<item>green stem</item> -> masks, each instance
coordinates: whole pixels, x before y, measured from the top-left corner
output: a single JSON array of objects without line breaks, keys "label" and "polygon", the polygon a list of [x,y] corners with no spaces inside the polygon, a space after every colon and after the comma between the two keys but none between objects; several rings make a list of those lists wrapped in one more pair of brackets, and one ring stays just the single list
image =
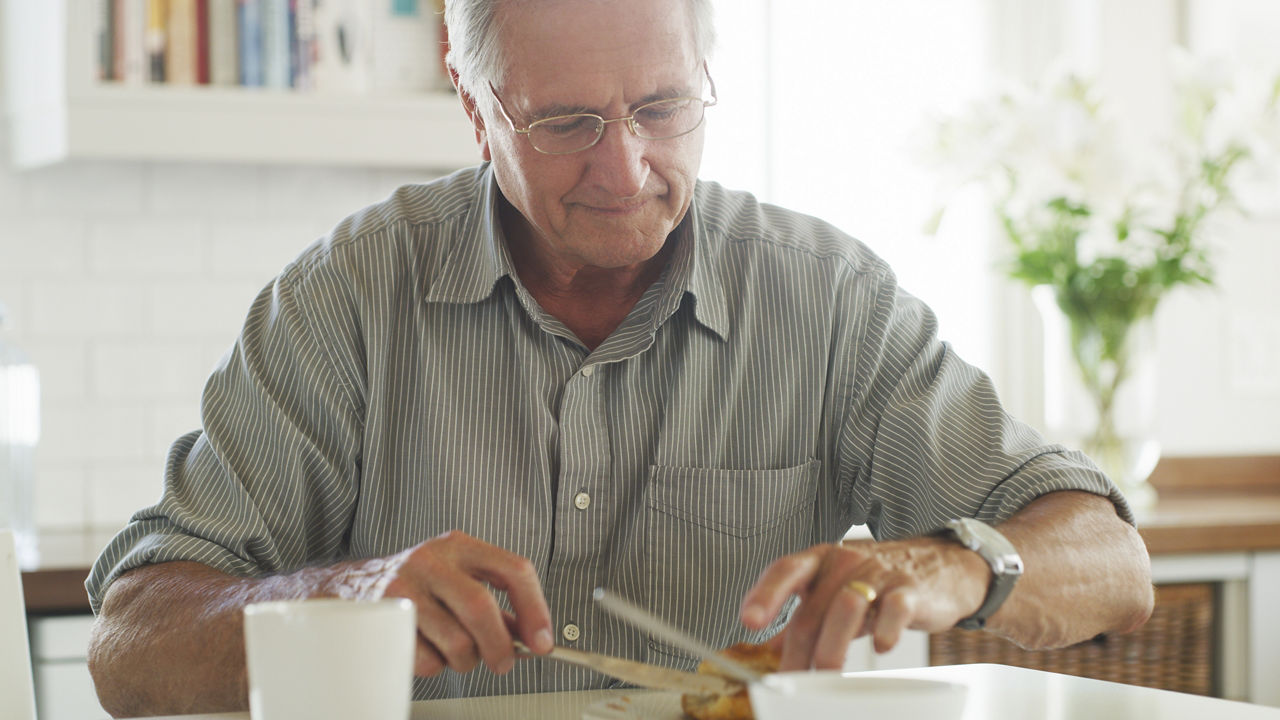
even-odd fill
[{"label": "green stem", "polygon": [[[1073,358],[1096,411],[1096,424],[1083,449],[1113,476],[1123,472],[1126,461],[1126,448],[1117,428],[1114,413],[1117,396],[1121,387],[1130,376],[1129,350],[1132,325],[1125,325],[1119,329],[1112,327],[1110,337],[1086,316],[1075,315],[1068,318],[1071,328],[1071,347]],[[1124,478],[1112,477],[1118,482]]]}]

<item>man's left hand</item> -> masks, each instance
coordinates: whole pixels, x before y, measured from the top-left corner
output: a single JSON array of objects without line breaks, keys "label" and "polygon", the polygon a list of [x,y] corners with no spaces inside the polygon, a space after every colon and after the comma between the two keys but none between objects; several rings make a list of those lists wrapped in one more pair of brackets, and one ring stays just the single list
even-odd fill
[{"label": "man's left hand", "polygon": [[[987,593],[992,571],[978,554],[949,539],[933,536],[880,543],[860,542],[843,545],[821,545],[781,558],[768,567],[742,601],[741,618],[746,628],[765,629],[793,593],[801,602],[784,631],[773,640],[782,646],[782,669],[840,668],[851,639],[871,634],[876,652],[884,652],[896,646],[905,628],[941,633],[978,610]],[[1043,649],[1068,646],[1105,632],[1124,633],[1140,627],[1151,614],[1154,602],[1149,558],[1141,537],[1133,526],[1121,518],[1109,498],[1078,491],[1060,491],[1038,497],[997,527],[1017,549],[1025,570],[1011,596],[989,618],[985,629],[1026,648]]]},{"label": "man's left hand", "polygon": [[784,631],[772,641],[782,645],[781,670],[842,668],[850,641],[871,634],[876,652],[885,652],[897,645],[905,628],[939,633],[976,611],[984,599],[991,576],[989,567],[978,555],[947,539],[928,537],[880,543],[859,542],[842,545],[821,544],[779,559],[766,568],[742,602],[741,619],[746,627],[756,630],[766,628],[792,594],[799,596],[800,603]]}]

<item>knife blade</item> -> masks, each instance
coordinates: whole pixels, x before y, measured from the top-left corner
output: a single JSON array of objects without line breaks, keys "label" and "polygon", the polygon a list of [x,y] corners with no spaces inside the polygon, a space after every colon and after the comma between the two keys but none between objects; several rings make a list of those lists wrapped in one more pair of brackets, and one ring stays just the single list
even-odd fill
[{"label": "knife blade", "polygon": [[736,681],[709,675],[686,672],[602,654],[578,650],[555,645],[550,654],[541,656],[534,654],[523,642],[515,641],[517,655],[525,657],[540,657],[584,667],[638,686],[666,690],[703,695],[720,694],[731,694],[744,688],[743,684]]},{"label": "knife blade", "polygon": [[704,643],[604,588],[596,588],[593,593],[594,600],[608,612],[637,628],[647,631],[688,652],[692,653],[716,666],[728,676],[745,684],[759,682],[762,678],[761,674],[743,664],[730,659]]}]

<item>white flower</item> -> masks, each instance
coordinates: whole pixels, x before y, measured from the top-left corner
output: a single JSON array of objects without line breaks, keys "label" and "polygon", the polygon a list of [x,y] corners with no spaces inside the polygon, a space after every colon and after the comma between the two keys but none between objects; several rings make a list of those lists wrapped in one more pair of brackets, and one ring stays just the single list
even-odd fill
[{"label": "white flower", "polygon": [[1217,99],[1230,85],[1233,74],[1226,60],[1221,58],[1198,59],[1185,49],[1178,47],[1171,52],[1171,66],[1173,70],[1174,89],[1178,104],[1179,118],[1178,128],[1187,138],[1200,138],[1204,133],[1206,124],[1215,107]]},{"label": "white flower", "polygon": [[1089,265],[1103,257],[1112,257],[1119,254],[1120,248],[1114,228],[1114,224],[1108,222],[1102,218],[1095,216],[1091,220],[1086,229],[1077,240],[1076,250],[1078,262],[1082,265]]},{"label": "white flower", "polygon": [[[1161,248],[1169,244],[1163,234],[1191,233],[1192,253],[1204,248],[1205,221],[1228,200],[1238,199],[1246,208],[1261,198],[1280,205],[1280,73],[1265,75],[1234,68],[1224,60],[1203,60],[1180,50],[1173,59],[1176,114],[1171,135],[1151,133],[1135,138],[1121,136],[1121,124],[1087,78],[1058,65],[1038,88],[1010,86],[933,125],[927,157],[939,170],[940,191],[948,195],[967,183],[980,182],[1025,243],[1060,242],[1048,239],[1077,231],[1073,261],[1085,267],[1101,259],[1121,259],[1135,269],[1155,267]],[[1122,225],[1129,233],[1123,240],[1116,232]],[[1037,250],[1061,252],[1053,247],[1036,245]]]}]

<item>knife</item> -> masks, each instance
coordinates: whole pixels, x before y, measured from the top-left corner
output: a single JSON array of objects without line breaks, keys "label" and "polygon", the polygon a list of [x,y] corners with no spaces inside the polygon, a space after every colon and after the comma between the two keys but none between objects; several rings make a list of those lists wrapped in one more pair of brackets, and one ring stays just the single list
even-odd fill
[{"label": "knife", "polygon": [[688,652],[692,653],[716,666],[727,675],[745,684],[760,682],[763,676],[745,665],[725,657],[713,648],[613,593],[601,587],[594,590],[593,595],[594,600],[607,611],[635,627],[653,634]]},{"label": "knife", "polygon": [[522,642],[515,640],[514,645],[518,657],[542,657],[587,668],[638,686],[703,695],[726,695],[742,690],[744,686],[739,682],[711,675],[692,673],[606,655],[558,646],[554,646],[549,655],[537,656]]}]

